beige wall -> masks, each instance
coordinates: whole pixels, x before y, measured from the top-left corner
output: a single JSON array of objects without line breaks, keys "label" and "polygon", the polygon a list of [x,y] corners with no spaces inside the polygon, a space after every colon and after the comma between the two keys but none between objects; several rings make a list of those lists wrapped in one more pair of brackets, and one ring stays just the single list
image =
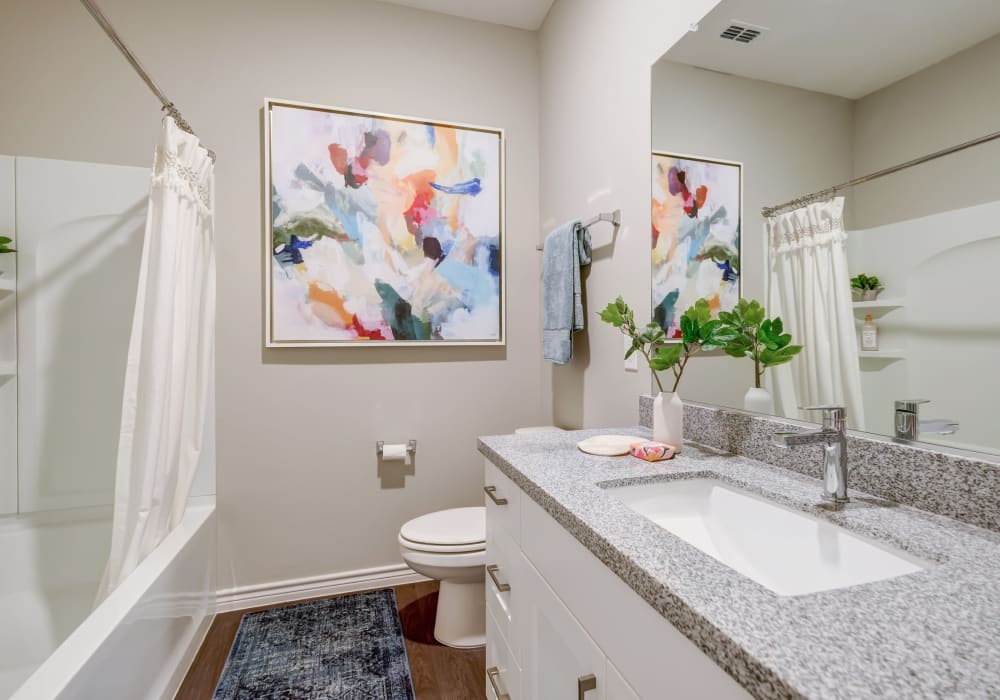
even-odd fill
[{"label": "beige wall", "polygon": [[[698,19],[714,5],[716,0],[694,0],[684,3],[653,0],[556,0],[541,30],[541,220],[543,229],[599,211],[622,208],[623,224],[614,248],[598,247],[585,279],[589,332],[577,336],[573,362],[550,371],[552,418],[566,427],[631,425],[637,422],[637,397],[650,389],[648,369],[633,374],[623,371],[621,335],[597,319],[595,314],[619,293],[637,309],[637,317],[649,318],[650,144],[650,66]],[[610,227],[603,225],[593,230],[595,247],[610,240]]]},{"label": "beige wall", "polygon": [[[165,91],[176,101],[206,144],[217,152],[217,223],[219,278],[217,410],[221,588],[398,563],[396,535],[402,521],[435,508],[481,503],[482,461],[475,449],[475,435],[503,432],[542,420],[539,314],[538,195],[538,66],[536,34],[360,0],[214,1],[103,0],[101,5]],[[261,107],[266,96],[502,127],[507,135],[508,341],[506,349],[262,349]],[[0,89],[4,94],[0,152],[148,166],[159,122],[158,106],[76,0],[4,1],[0,38]],[[401,441],[419,440],[415,471],[401,488],[382,488],[374,452],[376,440]]]},{"label": "beige wall", "polygon": [[[742,297],[765,301],[765,246],[760,209],[851,178],[852,100],[751,79],[717,73],[663,60],[652,69],[652,144],[654,149],[743,162],[744,193],[742,257]],[[681,386],[682,396],[698,401],[742,408],[744,393],[754,380],[751,361],[738,362],[724,354],[696,357],[686,371]]]},{"label": "beige wall", "polygon": [[[1000,63],[1000,36],[996,36],[861,99],[856,102],[853,146],[855,175],[867,174],[996,131],[1000,104],[1000,80],[996,77]],[[994,201],[1000,198],[1000,140],[989,143],[853,188],[854,227],[867,228]]]}]

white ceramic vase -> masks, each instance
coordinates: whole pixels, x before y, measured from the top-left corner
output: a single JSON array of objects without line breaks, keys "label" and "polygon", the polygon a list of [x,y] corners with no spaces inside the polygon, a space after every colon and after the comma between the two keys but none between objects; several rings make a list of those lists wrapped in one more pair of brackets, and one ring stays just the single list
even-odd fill
[{"label": "white ceramic vase", "polygon": [[747,411],[769,415],[774,415],[774,403],[772,395],[765,388],[750,387],[744,397],[744,409]]},{"label": "white ceramic vase", "polygon": [[683,403],[677,392],[660,392],[653,401],[653,437],[655,441],[666,443],[675,447],[675,453],[681,453],[683,446]]}]

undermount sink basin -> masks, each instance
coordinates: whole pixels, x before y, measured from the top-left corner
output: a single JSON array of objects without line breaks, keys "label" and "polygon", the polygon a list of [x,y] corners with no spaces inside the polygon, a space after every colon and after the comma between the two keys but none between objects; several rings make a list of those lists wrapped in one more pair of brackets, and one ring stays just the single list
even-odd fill
[{"label": "undermount sink basin", "polygon": [[797,595],[829,590],[896,577],[929,568],[930,563],[844,529],[826,520],[783,506],[717,479],[694,478],[609,488],[608,493],[636,512],[735,570],[780,595]]}]

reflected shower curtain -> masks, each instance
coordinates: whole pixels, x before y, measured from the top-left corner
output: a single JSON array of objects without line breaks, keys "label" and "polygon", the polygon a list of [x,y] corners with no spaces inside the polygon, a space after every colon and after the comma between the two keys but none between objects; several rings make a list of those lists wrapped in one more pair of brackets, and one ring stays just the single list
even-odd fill
[{"label": "reflected shower curtain", "polygon": [[214,211],[214,164],[196,137],[181,130],[170,117],[164,118],[161,139],[156,150],[126,373],[117,463],[111,551],[99,598],[105,597],[147,556],[179,522],[185,509],[203,442],[214,341],[215,306]]},{"label": "reflected shower curtain", "polygon": [[793,362],[771,369],[776,412],[787,417],[818,420],[817,415],[799,411],[797,407],[824,404],[846,406],[849,426],[856,429],[864,429],[864,419],[858,351],[846,251],[847,235],[843,221],[844,198],[837,197],[830,201],[812,204],[765,220],[770,265],[768,300],[769,314],[782,317],[785,328],[804,349]]}]

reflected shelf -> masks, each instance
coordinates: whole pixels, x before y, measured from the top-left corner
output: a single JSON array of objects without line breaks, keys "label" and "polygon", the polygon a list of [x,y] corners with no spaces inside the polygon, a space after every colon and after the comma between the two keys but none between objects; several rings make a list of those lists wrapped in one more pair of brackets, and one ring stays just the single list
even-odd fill
[{"label": "reflected shelf", "polygon": [[859,301],[853,302],[853,307],[857,310],[883,310],[887,311],[897,309],[904,306],[903,300],[889,297],[881,300],[867,301]]},{"label": "reflected shelf", "polygon": [[859,359],[863,360],[868,359],[891,360],[901,360],[905,359],[905,351],[898,349],[886,349],[871,351],[859,350]]},{"label": "reflected shelf", "polygon": [[8,293],[16,292],[16,280],[11,278],[0,277],[0,297]]},{"label": "reflected shelf", "polygon": [[5,361],[0,361],[0,380],[4,380],[12,377],[16,377],[17,373],[17,365],[15,362]]}]

